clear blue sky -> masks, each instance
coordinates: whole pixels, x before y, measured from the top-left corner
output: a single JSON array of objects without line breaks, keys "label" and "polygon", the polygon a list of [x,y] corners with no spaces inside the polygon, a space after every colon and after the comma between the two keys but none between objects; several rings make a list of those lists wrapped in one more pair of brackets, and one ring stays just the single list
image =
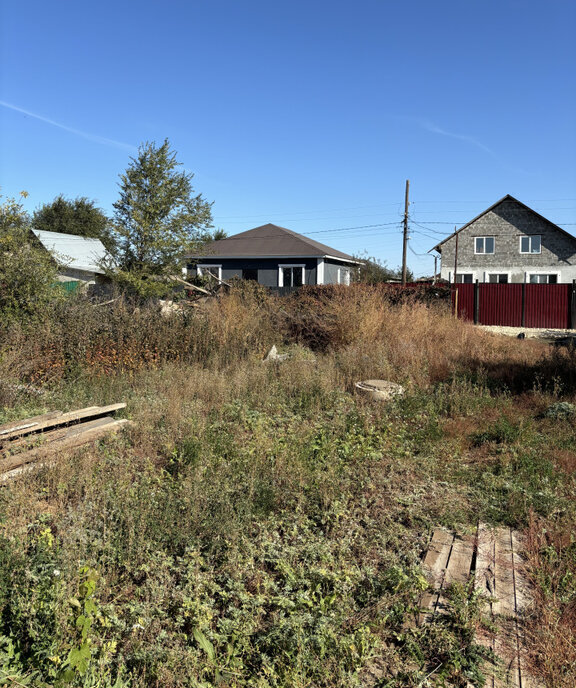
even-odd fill
[{"label": "clear blue sky", "polygon": [[[461,0],[398,2],[382,0],[234,1],[230,0],[59,2],[5,0],[0,11],[0,186],[7,197],[27,189],[30,211],[61,193],[68,197],[88,196],[111,214],[119,177],[142,142],[169,139],[186,169],[195,173],[195,189],[213,202],[214,224],[232,234],[268,222],[284,225],[349,253],[367,252],[394,267],[401,263],[401,221],[405,180],[411,179],[411,217],[427,229],[412,223],[411,249],[424,254],[446,233],[471,219],[505,194],[512,194],[570,232],[576,233],[576,4],[571,0]],[[431,274],[433,260],[409,253],[409,265],[418,274]]]}]

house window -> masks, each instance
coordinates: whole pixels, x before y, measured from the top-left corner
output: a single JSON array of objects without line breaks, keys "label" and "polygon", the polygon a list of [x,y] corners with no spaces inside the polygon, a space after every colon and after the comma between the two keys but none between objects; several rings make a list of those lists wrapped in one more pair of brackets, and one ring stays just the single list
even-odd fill
[{"label": "house window", "polygon": [[258,270],[256,269],[243,269],[242,272],[242,279],[246,280],[257,281],[258,281]]},{"label": "house window", "polygon": [[509,277],[507,273],[490,273],[486,276],[488,277],[487,281],[490,283],[501,284],[505,284],[509,282]]},{"label": "house window", "polygon": [[296,287],[304,285],[304,275],[305,265],[279,265],[278,287]]},{"label": "house window", "polygon": [[551,274],[529,274],[529,283],[534,284],[557,284],[559,280],[559,276],[556,272]]},{"label": "house window", "polygon": [[474,249],[475,254],[494,254],[495,250],[495,241],[494,237],[475,237],[474,241],[475,251]]},{"label": "house window", "polygon": [[222,279],[222,265],[199,264],[197,267],[197,275],[202,277],[210,277],[214,278],[219,281]]},{"label": "house window", "polygon": [[347,286],[351,285],[350,284],[350,270],[346,268],[338,268],[338,284],[343,284]]},{"label": "house window", "polygon": [[473,283],[473,273],[457,273],[455,277],[455,283],[458,284],[469,284]]},{"label": "house window", "polygon": [[533,235],[529,236],[520,236],[520,254],[541,254],[541,235]]}]

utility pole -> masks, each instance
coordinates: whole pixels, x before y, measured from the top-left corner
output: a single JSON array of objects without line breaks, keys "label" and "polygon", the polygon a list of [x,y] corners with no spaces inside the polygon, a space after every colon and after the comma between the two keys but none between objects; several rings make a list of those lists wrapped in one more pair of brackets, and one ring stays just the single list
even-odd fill
[{"label": "utility pole", "polygon": [[403,225],[403,247],[402,270],[402,285],[406,286],[407,266],[407,253],[408,231],[408,218],[409,196],[409,180],[406,180],[405,197],[405,207]]},{"label": "utility pole", "polygon": [[458,245],[459,233],[457,233],[456,228],[455,226],[455,236],[456,240],[455,245],[455,253],[454,268],[454,272],[453,283],[456,284],[457,280],[458,258]]}]

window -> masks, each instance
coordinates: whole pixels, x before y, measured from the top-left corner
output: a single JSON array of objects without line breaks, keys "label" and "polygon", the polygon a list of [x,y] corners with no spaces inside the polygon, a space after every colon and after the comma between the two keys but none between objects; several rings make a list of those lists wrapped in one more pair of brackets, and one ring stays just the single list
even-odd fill
[{"label": "window", "polygon": [[350,270],[346,268],[338,268],[338,284],[343,284],[347,286],[351,285],[350,284]]},{"label": "window", "polygon": [[557,284],[559,276],[558,274],[529,274],[529,283],[534,284]]},{"label": "window", "polygon": [[488,283],[505,284],[509,282],[509,277],[507,273],[490,273],[487,275],[488,279]]},{"label": "window", "polygon": [[463,283],[464,284],[469,284],[473,283],[473,273],[456,273],[455,283],[459,284]]},{"label": "window", "polygon": [[242,279],[246,280],[257,281],[258,281],[258,270],[256,269],[243,269],[242,272]]},{"label": "window", "polygon": [[495,241],[494,237],[475,237],[475,251],[474,249],[475,254],[494,254],[495,250]]},{"label": "window", "polygon": [[197,267],[197,276],[211,277],[217,280],[222,280],[222,265],[199,264]]},{"label": "window", "polygon": [[520,253],[525,254],[541,254],[541,235],[533,235],[529,236],[520,236]]},{"label": "window", "polygon": [[304,285],[304,273],[305,265],[279,265],[278,287],[296,287]]}]

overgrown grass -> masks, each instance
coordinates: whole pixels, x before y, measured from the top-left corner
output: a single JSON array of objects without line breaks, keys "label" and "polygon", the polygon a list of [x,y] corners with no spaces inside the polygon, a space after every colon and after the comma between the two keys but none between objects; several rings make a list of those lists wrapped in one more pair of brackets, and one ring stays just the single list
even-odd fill
[{"label": "overgrown grass", "polygon": [[[307,290],[289,299],[271,298],[257,288],[248,287],[188,312],[162,315],[153,306],[136,309],[124,300],[100,309],[78,300],[44,321],[3,331],[0,361],[4,420],[56,408],[68,409],[123,400],[137,425],[126,434],[58,460],[0,489],[0,682],[82,686],[255,686],[259,687],[481,685],[486,656],[474,639],[483,609],[471,590],[454,590],[450,618],[421,630],[408,631],[424,581],[419,561],[432,528],[440,524],[472,533],[478,519],[525,529],[531,535],[527,555],[537,588],[534,631],[531,644],[534,667],[553,687],[575,685],[576,668],[557,655],[569,646],[548,638],[573,638],[576,565],[567,535],[574,524],[574,478],[576,435],[570,418],[550,419],[542,412],[555,401],[572,401],[572,353],[550,352],[543,343],[497,338],[458,321],[440,307],[417,302],[391,303],[376,289]],[[382,377],[405,384],[407,395],[389,405],[378,405],[354,394],[355,380]],[[273,342],[294,354],[284,363],[261,362]],[[530,385],[520,373],[530,370]]]}]

